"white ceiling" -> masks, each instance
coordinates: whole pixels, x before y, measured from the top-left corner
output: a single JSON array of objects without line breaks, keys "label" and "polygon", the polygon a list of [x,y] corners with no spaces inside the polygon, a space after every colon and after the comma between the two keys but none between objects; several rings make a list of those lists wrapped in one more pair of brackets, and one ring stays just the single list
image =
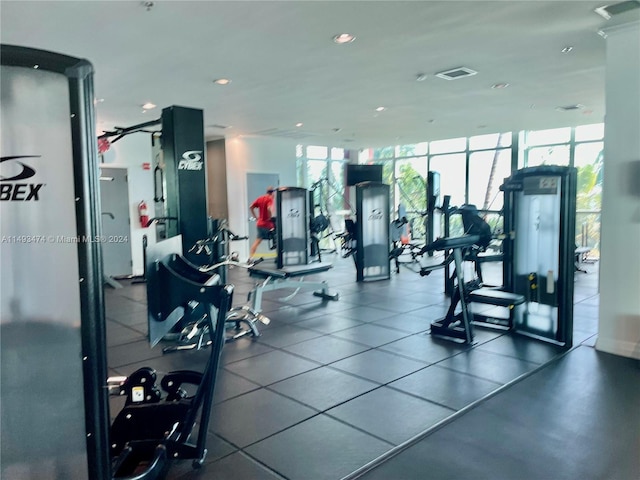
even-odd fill
[{"label": "white ceiling", "polygon": [[[606,42],[597,32],[610,23],[593,11],[607,1],[157,1],[148,9],[141,1],[0,1],[0,42],[49,50],[89,60],[94,65],[97,106],[98,133],[159,118],[163,107],[178,105],[204,109],[206,138],[252,134],[294,138],[301,143],[359,148],[399,144],[504,131],[546,128],[603,122]],[[433,76],[440,71],[463,66],[479,72],[475,75],[450,82]],[[354,43],[340,46],[332,42],[333,36],[344,31],[357,35]],[[226,87],[215,85],[212,81],[223,76],[233,81]],[[556,107],[582,104],[580,111],[558,111]],[[155,103],[159,107],[142,114],[144,102]],[[506,89],[492,89],[495,83],[509,83]],[[418,74],[427,74],[425,81],[415,81]],[[574,49],[566,54],[560,51],[569,45]],[[374,111],[379,105],[387,108],[381,113]]]}]

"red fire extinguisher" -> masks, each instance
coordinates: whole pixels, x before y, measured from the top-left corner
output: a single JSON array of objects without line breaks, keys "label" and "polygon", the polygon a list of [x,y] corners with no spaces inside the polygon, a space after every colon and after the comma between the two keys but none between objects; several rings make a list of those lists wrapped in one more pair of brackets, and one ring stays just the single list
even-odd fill
[{"label": "red fire extinguisher", "polygon": [[146,202],[144,200],[139,203],[138,207],[139,219],[141,226],[144,228],[148,227],[149,218],[147,206]]}]

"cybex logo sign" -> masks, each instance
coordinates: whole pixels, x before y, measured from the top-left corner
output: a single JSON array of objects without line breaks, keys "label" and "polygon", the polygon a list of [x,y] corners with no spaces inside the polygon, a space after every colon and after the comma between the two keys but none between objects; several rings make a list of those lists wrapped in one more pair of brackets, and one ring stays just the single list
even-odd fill
[{"label": "cybex logo sign", "polygon": [[288,213],[287,217],[290,218],[298,218],[300,217],[300,213],[298,209],[294,208],[291,208]]},{"label": "cybex logo sign", "polygon": [[[17,160],[19,159],[32,158],[40,158],[40,155],[23,155],[19,156],[12,156],[0,157],[1,172],[11,172],[7,174],[5,173],[0,173],[0,201],[39,201],[39,192],[44,184],[28,183],[13,183],[15,182],[28,179],[34,176],[36,172],[33,168]],[[9,164],[4,162],[14,161]]]},{"label": "cybex logo sign", "polygon": [[375,208],[371,211],[371,212],[368,218],[370,220],[382,220],[383,218],[383,214],[381,209]]},{"label": "cybex logo sign", "polygon": [[198,171],[203,169],[203,164],[202,151],[187,151],[182,154],[182,158],[178,164],[178,170],[185,170]]}]

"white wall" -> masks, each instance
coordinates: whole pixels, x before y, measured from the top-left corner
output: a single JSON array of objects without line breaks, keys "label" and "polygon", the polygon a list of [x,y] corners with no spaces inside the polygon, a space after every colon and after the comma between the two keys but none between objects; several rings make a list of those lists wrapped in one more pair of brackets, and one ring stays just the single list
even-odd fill
[{"label": "white wall", "polygon": [[607,30],[606,91],[606,105],[601,236],[599,332],[596,349],[640,360],[640,135],[640,21]]},{"label": "white wall", "polygon": [[[246,178],[246,173],[270,173],[279,174],[280,186],[297,186],[296,165],[296,148],[297,142],[289,139],[278,139],[263,137],[253,137],[244,136],[227,139],[225,143],[227,174],[227,186],[229,221],[229,228],[238,235],[249,235],[249,210],[247,197]],[[248,242],[239,242],[234,247],[243,258],[248,257],[249,247]]]},{"label": "white wall", "polygon": [[[130,240],[132,257],[132,275],[142,275],[144,271],[143,260],[142,237],[146,234],[150,243],[155,243],[155,228],[142,228],[139,222],[137,206],[142,200],[146,201],[150,217],[154,217],[153,186],[153,162],[151,144],[151,135],[147,133],[134,133],[124,137],[112,145],[110,149],[103,156],[104,161],[101,165],[108,167],[117,167],[128,168],[129,211],[131,226]],[[148,163],[152,166],[150,170],[143,170],[143,163]]]}]

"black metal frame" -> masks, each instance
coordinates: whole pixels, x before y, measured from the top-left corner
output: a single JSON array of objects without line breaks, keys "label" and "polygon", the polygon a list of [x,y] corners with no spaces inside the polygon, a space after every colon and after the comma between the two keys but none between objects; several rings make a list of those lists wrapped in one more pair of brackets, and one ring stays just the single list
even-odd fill
[{"label": "black metal frame", "polygon": [[[0,45],[0,55],[2,65],[32,68],[37,64],[39,69],[65,75],[68,79],[71,118],[70,123],[74,176],[77,234],[80,238],[97,238],[101,231],[98,158],[93,101],[93,67],[89,61],[52,52],[11,45]],[[101,245],[97,242],[78,242],[78,247],[81,325],[82,357],[84,392],[87,456],[88,469],[94,479],[99,480],[110,478],[109,446],[108,441],[109,408],[106,384],[107,370]]]},{"label": "black metal frame", "polygon": [[278,269],[288,266],[285,257],[285,215],[283,211],[283,205],[284,197],[289,194],[298,195],[303,199],[305,204],[299,213],[304,217],[301,221],[305,234],[303,240],[305,247],[304,261],[300,264],[306,265],[309,261],[309,248],[310,244],[309,237],[309,196],[307,190],[301,187],[280,187],[277,189],[276,202],[276,248],[277,252],[276,263]]},{"label": "black metal frame", "polygon": [[[552,166],[539,166],[522,169],[513,173],[500,188],[504,191],[504,226],[506,237],[503,243],[504,260],[503,269],[504,286],[506,290],[524,295],[529,303],[538,300],[542,303],[557,308],[557,328],[554,337],[544,335],[515,326],[514,331],[558,344],[570,349],[573,341],[573,306],[575,259],[575,224],[577,181],[577,171],[575,167]],[[523,190],[526,178],[547,176],[561,178],[558,187],[560,191],[560,226],[558,251],[559,257],[558,281],[554,288],[554,293],[549,295],[545,294],[546,278],[527,279],[518,277],[514,259],[519,247],[518,242],[521,232],[516,232],[516,220],[519,213],[517,194]]]},{"label": "black metal frame", "polygon": [[[194,469],[203,465],[206,455],[206,440],[212,407],[216,376],[225,339],[225,327],[226,317],[232,303],[233,286],[227,285],[209,284],[216,275],[203,273],[181,256],[173,253],[154,264],[155,268],[149,271],[148,289],[150,310],[148,322],[172,322],[175,317],[173,312],[196,308],[205,315],[202,322],[211,337],[211,345],[206,366],[202,373],[187,371],[169,372],[168,376],[177,379],[176,383],[189,383],[197,386],[197,392],[191,398],[172,391],[180,388],[163,379],[162,386],[168,393],[166,399],[154,398],[148,403],[142,401],[136,405],[129,400],[112,425],[112,449],[115,476],[132,475],[141,462],[148,465],[146,471],[136,475],[135,480],[147,480],[154,479],[167,468],[166,461],[170,459],[192,459]],[[189,442],[196,421],[198,425],[198,436],[195,444]],[[144,428],[129,428],[135,421]],[[174,422],[178,426],[170,431]]]},{"label": "black metal frame", "polygon": [[[356,193],[356,219],[357,239],[355,257],[356,269],[357,273],[356,278],[358,282],[365,281],[389,280],[391,271],[389,254],[391,245],[389,231],[390,227],[390,188],[387,184],[375,182],[362,182],[355,185]],[[386,240],[381,245],[375,245],[377,251],[375,256],[379,256],[385,264],[378,266],[383,266],[387,268],[386,275],[376,275],[371,278],[366,274],[365,269],[374,265],[370,264],[369,259],[365,251],[365,240],[364,229],[365,221],[363,207],[365,192],[379,190],[385,194],[385,200],[384,204],[380,210],[383,217],[381,223],[384,229],[383,234]]]}]

